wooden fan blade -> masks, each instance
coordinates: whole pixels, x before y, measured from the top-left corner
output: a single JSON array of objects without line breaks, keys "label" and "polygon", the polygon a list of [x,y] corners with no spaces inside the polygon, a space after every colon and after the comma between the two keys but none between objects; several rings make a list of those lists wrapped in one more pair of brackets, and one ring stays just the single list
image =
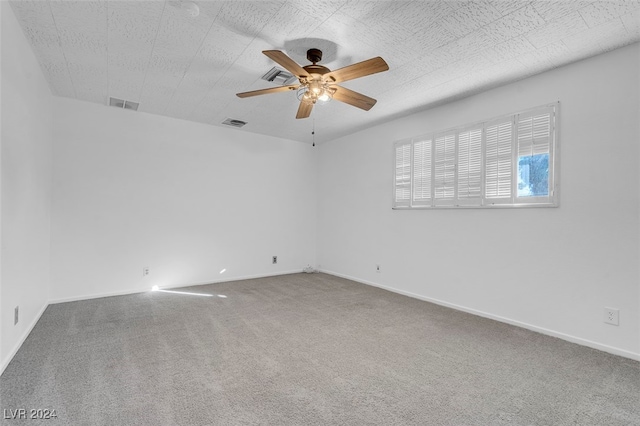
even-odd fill
[{"label": "wooden fan blade", "polygon": [[371,59],[347,66],[328,73],[324,75],[325,81],[338,83],[369,75],[389,70],[388,64],[380,57],[376,57]]},{"label": "wooden fan blade", "polygon": [[368,111],[376,104],[377,100],[362,94],[340,86],[334,86],[335,91],[333,95],[333,99],[337,100],[362,109]]},{"label": "wooden fan blade", "polygon": [[308,118],[310,115],[313,107],[313,103],[301,101],[297,112],[296,119]]},{"label": "wooden fan blade", "polygon": [[241,98],[245,98],[255,96],[267,94],[287,91],[294,90],[298,89],[299,85],[289,85],[287,86],[283,86],[264,89],[257,90],[253,91],[238,93],[236,95]]},{"label": "wooden fan blade", "polygon": [[262,52],[264,54],[274,61],[282,66],[291,73],[299,79],[306,77],[310,77],[309,73],[303,68],[289,57],[283,52],[278,50],[267,50]]}]

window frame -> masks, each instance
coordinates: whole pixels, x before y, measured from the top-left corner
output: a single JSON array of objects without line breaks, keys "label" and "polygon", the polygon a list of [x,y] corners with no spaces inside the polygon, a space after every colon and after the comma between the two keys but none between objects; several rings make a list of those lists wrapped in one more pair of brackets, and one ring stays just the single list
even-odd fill
[{"label": "window frame", "polygon": [[[559,207],[559,101],[544,105],[474,123],[445,130],[428,133],[394,142],[393,192],[392,209],[492,208]],[[518,196],[519,160],[520,141],[519,137],[520,121],[530,117],[542,117],[548,113],[548,139],[538,137],[541,142],[538,148],[548,146],[548,150],[540,153],[548,153],[548,196]],[[460,197],[459,191],[461,159],[461,147],[460,142],[461,134],[480,130],[480,180],[479,197]],[[450,134],[454,136],[453,156],[454,160],[453,198],[436,198],[437,185],[436,170],[437,138]],[[494,179],[487,172],[488,163],[487,130],[499,125],[495,130],[496,150],[491,153],[495,161],[502,161],[504,170],[505,155],[500,159],[497,145],[502,137],[503,153],[507,144],[504,137],[508,135],[510,170],[508,195],[503,192],[501,197],[487,198],[488,181],[495,180],[496,190],[507,181],[497,168]],[[414,159],[416,144],[425,141],[430,141],[430,161],[428,173],[430,174],[430,199],[415,201],[414,182],[416,174]],[[399,204],[396,199],[396,178],[397,174],[396,157],[397,146],[409,145],[409,199]],[[533,130],[530,142],[532,156],[537,144]],[[476,189],[468,186],[468,190],[472,192]],[[509,130],[504,126],[509,122]],[[538,131],[538,136],[545,134]]]}]

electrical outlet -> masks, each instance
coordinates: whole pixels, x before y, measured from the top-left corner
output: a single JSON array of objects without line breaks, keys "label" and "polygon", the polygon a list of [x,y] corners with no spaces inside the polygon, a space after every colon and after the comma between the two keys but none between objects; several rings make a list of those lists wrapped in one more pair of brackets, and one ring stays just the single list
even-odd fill
[{"label": "electrical outlet", "polygon": [[610,324],[618,326],[619,324],[619,309],[605,307],[604,310],[604,322]]},{"label": "electrical outlet", "polygon": [[16,306],[14,310],[14,325],[16,325],[18,323],[19,319],[19,306]]},{"label": "electrical outlet", "polygon": [[272,264],[277,264],[277,256],[273,256],[272,259]]},{"label": "electrical outlet", "polygon": [[381,272],[380,267],[380,265],[378,264],[376,264],[376,272],[379,273]]},{"label": "electrical outlet", "polygon": [[143,277],[148,276],[150,272],[150,271],[149,267],[143,267]]}]

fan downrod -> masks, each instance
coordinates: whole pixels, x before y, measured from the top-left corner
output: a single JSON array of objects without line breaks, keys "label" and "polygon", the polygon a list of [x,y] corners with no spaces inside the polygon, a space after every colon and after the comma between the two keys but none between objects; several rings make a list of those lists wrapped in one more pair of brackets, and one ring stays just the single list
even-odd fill
[{"label": "fan downrod", "polygon": [[307,51],[307,59],[314,64],[314,65],[322,60],[322,51],[318,49],[314,48],[312,48]]}]

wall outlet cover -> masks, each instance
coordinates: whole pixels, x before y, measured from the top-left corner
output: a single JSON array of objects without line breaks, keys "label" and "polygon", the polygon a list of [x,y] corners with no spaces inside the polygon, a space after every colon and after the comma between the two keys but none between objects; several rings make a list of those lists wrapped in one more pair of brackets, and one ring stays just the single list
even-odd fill
[{"label": "wall outlet cover", "polygon": [[606,307],[604,309],[604,322],[610,324],[618,326],[619,324],[619,309]]}]

